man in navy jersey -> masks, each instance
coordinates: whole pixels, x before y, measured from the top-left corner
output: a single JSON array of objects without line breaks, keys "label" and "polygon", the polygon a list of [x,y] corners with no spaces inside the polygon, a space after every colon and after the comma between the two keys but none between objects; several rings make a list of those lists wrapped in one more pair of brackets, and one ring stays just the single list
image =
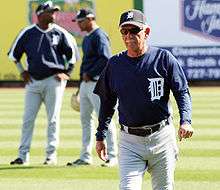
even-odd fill
[{"label": "man in navy jersey", "polygon": [[174,187],[174,176],[175,164],[178,152],[177,148],[174,128],[169,105],[169,99],[170,91],[172,91],[177,103],[180,115],[180,126],[178,131],[179,139],[188,138],[192,136],[193,132],[191,125],[191,99],[186,78],[182,69],[177,61],[171,53],[165,50],[147,45],[146,41],[150,32],[150,28],[147,24],[144,14],[140,11],[136,10],[130,10],[123,13],[120,18],[119,28],[127,50],[120,53],[112,57],[102,73],[95,88],[94,92],[99,95],[101,102],[99,117],[99,124],[96,135],[96,150],[99,156],[102,160],[106,160],[106,151],[105,140],[108,127],[113,115],[117,101],[118,100],[119,121],[121,128],[120,134],[119,153],[120,185],[120,190],[141,190],[142,185],[142,181],[145,171],[150,172],[152,179],[152,186],[154,190],[172,190]]},{"label": "man in navy jersey", "polygon": [[[80,78],[81,82],[80,87],[80,115],[82,130],[82,147],[81,151],[80,158],[72,162],[67,163],[68,166],[84,165],[88,165],[92,164],[92,149],[94,141],[94,122],[92,116],[94,110],[98,116],[100,105],[100,100],[98,96],[93,93],[94,88],[99,77],[102,71],[106,65],[111,55],[109,39],[106,33],[97,25],[94,14],[91,10],[87,9],[82,9],[77,12],[76,18],[74,17],[73,21],[76,21],[81,31],[85,31],[87,33],[83,40],[82,44],[82,48],[83,54],[82,63],[80,69]],[[108,159],[101,165],[104,166],[111,167],[117,165],[117,150],[116,133],[116,129],[112,121],[109,125],[109,129],[107,133],[107,144],[108,148],[107,151]]]},{"label": "man in navy jersey", "polygon": [[[29,164],[29,155],[35,120],[38,112],[42,103],[45,104],[48,120],[47,137],[46,158],[44,164],[49,165],[53,165],[57,164],[57,148],[59,141],[59,133],[60,113],[63,95],[67,80],[68,80],[73,68],[74,63],[79,59],[79,55],[75,39],[66,30],[55,24],[53,24],[55,17],[55,12],[59,11],[59,7],[53,5],[52,1],[48,1],[39,5],[36,10],[36,13],[38,20],[37,24],[34,24],[23,29],[16,38],[9,52],[9,58],[15,62],[16,66],[22,77],[25,83],[25,88],[26,92],[25,99],[25,107],[23,121],[22,133],[18,157],[9,164],[14,165],[25,165]],[[27,59],[27,69],[24,68],[20,62],[21,58],[25,52]]]}]

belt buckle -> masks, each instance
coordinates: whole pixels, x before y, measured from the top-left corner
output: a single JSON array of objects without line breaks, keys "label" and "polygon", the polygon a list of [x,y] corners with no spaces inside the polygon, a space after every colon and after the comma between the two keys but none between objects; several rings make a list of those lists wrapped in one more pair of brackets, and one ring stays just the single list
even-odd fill
[{"label": "belt buckle", "polygon": [[146,135],[151,135],[153,133],[153,129],[150,127],[146,128],[145,127],[146,133]]}]

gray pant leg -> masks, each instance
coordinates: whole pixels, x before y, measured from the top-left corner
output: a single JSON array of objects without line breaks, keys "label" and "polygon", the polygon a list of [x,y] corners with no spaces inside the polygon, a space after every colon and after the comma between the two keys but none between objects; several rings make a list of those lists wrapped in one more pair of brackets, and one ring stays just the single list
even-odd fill
[{"label": "gray pant leg", "polygon": [[37,83],[38,82],[34,81],[31,83],[26,85],[25,103],[23,121],[22,132],[21,136],[21,140],[19,148],[19,153],[18,157],[22,158],[25,162],[29,162],[29,154],[31,143],[33,132],[35,120],[40,107],[42,101],[40,91],[40,87],[36,85]]},{"label": "gray pant leg", "polygon": [[88,83],[82,82],[80,86],[80,115],[82,130],[82,147],[80,155],[80,159],[87,162],[91,163],[92,161],[92,151],[94,139],[94,124],[92,118],[93,107],[90,101],[88,94],[90,92],[88,87],[89,85]]},{"label": "gray pant leg", "polygon": [[117,136],[117,130],[115,125],[113,121],[112,121],[108,127],[107,136],[106,135],[107,149],[108,159],[110,159],[117,158],[118,152]]},{"label": "gray pant leg", "polygon": [[125,134],[124,132],[120,132],[119,154],[119,161],[120,181],[120,190],[141,190],[143,177],[145,172],[147,168],[147,161],[143,159],[142,154],[145,150],[145,148],[143,144],[142,143],[140,144],[133,140],[135,137],[131,135]]},{"label": "gray pant leg", "polygon": [[166,126],[158,135],[152,136],[152,144],[157,144],[156,146],[152,147],[152,155],[149,160],[149,171],[151,175],[152,179],[152,189],[155,190],[173,190],[174,188],[174,175],[175,167],[178,151],[176,143],[175,134],[175,130],[172,124],[171,126]]},{"label": "gray pant leg", "polygon": [[[94,87],[95,89],[96,82],[82,82],[80,88],[80,113],[82,129],[82,148],[80,158],[81,159],[88,162],[92,162],[92,154],[91,156],[94,140],[94,126],[95,128],[94,122],[94,118],[92,118],[92,114],[94,109],[98,117],[100,105],[100,101],[99,97],[95,94],[93,93]],[[107,134],[107,151],[109,159],[114,158],[117,156],[117,149],[116,126],[111,122],[108,133]]]},{"label": "gray pant leg", "polygon": [[154,157],[153,160],[153,166],[150,172],[152,179],[152,189],[155,190],[173,190],[174,188],[174,175],[175,165],[176,159],[175,161],[175,156],[171,151],[173,150],[169,150],[167,149],[166,151],[162,152]]},{"label": "gray pant leg", "polygon": [[51,159],[56,158],[56,154],[57,154],[56,150],[58,146],[59,142],[60,119],[60,114],[62,103],[63,94],[65,89],[66,83],[66,81],[59,81],[54,78],[54,76],[52,76],[45,80],[44,93],[43,91],[44,97],[44,101],[46,109],[48,120],[47,136],[47,140],[46,157]]}]

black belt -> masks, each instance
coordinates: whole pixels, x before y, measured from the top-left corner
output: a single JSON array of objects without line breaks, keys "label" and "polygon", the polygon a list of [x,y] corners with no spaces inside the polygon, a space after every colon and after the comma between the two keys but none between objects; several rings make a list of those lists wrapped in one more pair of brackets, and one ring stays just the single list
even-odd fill
[{"label": "black belt", "polygon": [[150,125],[153,127],[136,127],[138,128],[133,127],[133,128],[122,125],[121,126],[121,130],[126,132],[130,134],[144,137],[152,134],[157,131],[159,131],[160,128],[166,126],[164,125],[168,125],[169,123],[168,119],[166,119],[162,121],[157,124],[154,125]]}]

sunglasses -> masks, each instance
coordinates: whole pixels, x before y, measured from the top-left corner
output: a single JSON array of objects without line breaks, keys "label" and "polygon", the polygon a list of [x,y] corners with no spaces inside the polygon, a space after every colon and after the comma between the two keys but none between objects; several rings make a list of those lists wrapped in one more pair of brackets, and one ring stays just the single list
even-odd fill
[{"label": "sunglasses", "polygon": [[120,31],[122,35],[127,35],[128,33],[136,35],[142,30],[144,29],[138,27],[134,27],[129,29],[124,28],[123,27]]}]

